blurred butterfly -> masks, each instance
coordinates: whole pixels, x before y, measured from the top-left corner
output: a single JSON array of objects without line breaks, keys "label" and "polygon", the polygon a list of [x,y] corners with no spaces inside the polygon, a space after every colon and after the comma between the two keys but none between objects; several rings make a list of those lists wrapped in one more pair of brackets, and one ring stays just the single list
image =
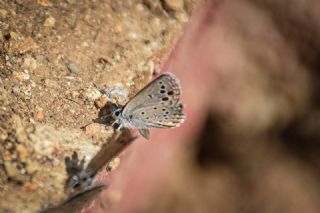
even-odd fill
[{"label": "blurred butterfly", "polygon": [[181,93],[181,88],[178,80],[172,73],[163,73],[147,85],[122,107],[116,108],[112,115],[115,121],[111,126],[117,125],[120,127],[137,129],[144,138],[149,139],[150,135],[149,128],[167,128],[178,127],[184,121],[185,117],[183,113],[183,107],[179,100]]}]

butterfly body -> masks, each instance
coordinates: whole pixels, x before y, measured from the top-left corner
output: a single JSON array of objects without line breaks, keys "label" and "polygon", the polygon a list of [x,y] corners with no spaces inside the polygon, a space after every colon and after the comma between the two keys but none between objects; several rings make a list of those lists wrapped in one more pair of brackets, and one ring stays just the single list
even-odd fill
[{"label": "butterfly body", "polygon": [[118,124],[120,127],[138,129],[141,134],[147,139],[149,136],[148,128],[170,128],[179,126],[179,124],[183,122],[185,117],[182,111],[183,109],[182,105],[179,100],[181,92],[181,88],[178,80],[172,73],[164,73],[151,82],[135,95],[124,107],[116,109],[113,116],[115,120],[114,124]]},{"label": "butterfly body", "polygon": [[115,110],[117,111],[118,109],[120,113],[121,114],[117,115],[115,122],[112,125],[114,126],[116,124],[121,128],[127,128],[132,129],[134,128],[139,129],[148,128],[143,121],[136,119],[129,115],[123,115],[122,111],[123,109],[124,108],[119,108]]}]

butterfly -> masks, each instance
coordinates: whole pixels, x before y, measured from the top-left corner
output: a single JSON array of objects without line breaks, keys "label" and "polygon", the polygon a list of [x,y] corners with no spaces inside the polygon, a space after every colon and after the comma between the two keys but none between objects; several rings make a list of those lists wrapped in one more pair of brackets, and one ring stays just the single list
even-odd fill
[{"label": "butterfly", "polygon": [[183,113],[183,106],[179,99],[181,94],[181,86],[176,76],[171,73],[163,73],[143,88],[130,100],[122,107],[119,107],[114,110],[112,116],[115,120],[112,125],[113,126],[117,125],[120,128],[137,129],[144,138],[149,139],[150,135],[149,128],[168,128],[177,127],[185,121],[185,116]]}]

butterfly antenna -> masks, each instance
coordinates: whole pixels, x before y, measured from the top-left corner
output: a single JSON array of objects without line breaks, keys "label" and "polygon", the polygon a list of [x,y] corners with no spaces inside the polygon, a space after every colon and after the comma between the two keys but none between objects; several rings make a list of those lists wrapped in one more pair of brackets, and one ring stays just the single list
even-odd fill
[{"label": "butterfly antenna", "polygon": [[103,94],[103,90],[98,87],[94,82],[93,85],[99,92]]}]

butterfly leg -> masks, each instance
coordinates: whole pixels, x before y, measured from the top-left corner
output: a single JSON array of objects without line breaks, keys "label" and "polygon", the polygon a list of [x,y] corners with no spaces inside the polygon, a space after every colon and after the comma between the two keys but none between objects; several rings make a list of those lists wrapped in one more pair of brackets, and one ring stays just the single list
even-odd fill
[{"label": "butterfly leg", "polygon": [[138,129],[139,133],[146,139],[149,140],[150,136],[150,131],[147,129]]},{"label": "butterfly leg", "polygon": [[99,118],[102,120],[106,120],[111,117],[112,117],[112,114],[106,114],[108,115],[104,115]]},{"label": "butterfly leg", "polygon": [[121,129],[122,127],[121,123],[117,120],[116,120],[110,125],[113,127],[117,129]]}]

